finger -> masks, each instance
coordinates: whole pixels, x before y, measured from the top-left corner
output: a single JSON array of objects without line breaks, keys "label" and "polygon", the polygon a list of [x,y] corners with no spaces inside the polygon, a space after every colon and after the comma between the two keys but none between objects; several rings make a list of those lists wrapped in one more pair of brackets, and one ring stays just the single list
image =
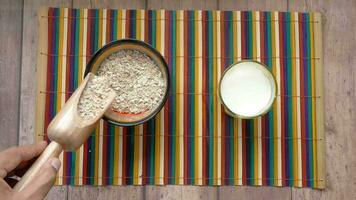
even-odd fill
[{"label": "finger", "polygon": [[20,196],[25,198],[26,199],[44,199],[47,194],[53,185],[55,181],[56,175],[60,167],[61,163],[59,159],[57,158],[53,158],[49,160],[41,167],[41,168],[38,174],[39,174],[38,178],[34,179],[29,185],[20,192],[19,193]]},{"label": "finger", "polygon": [[27,161],[41,154],[42,151],[46,148],[47,144],[47,142],[43,141],[36,144],[10,148],[0,153],[0,177],[4,178],[7,174],[13,170],[24,161]]}]

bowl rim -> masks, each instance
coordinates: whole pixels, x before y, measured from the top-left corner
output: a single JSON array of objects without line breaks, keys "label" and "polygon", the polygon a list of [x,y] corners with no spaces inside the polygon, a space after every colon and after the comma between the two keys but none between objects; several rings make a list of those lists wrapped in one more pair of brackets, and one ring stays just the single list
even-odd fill
[{"label": "bowl rim", "polygon": [[170,87],[170,75],[168,65],[161,53],[159,51],[149,44],[140,40],[128,38],[124,39],[121,39],[112,41],[108,43],[96,51],[91,57],[85,69],[84,75],[84,79],[90,71],[91,73],[91,71],[96,60],[102,54],[107,50],[114,46],[125,44],[130,43],[128,44],[133,44],[145,47],[155,55],[156,55],[158,59],[162,62],[164,70],[164,73],[166,73],[167,81],[167,85],[164,96],[161,102],[153,112],[142,120],[140,120],[132,122],[119,122],[107,117],[104,114],[103,119],[113,124],[120,126],[133,126],[137,125],[142,124],[148,121],[158,114],[161,111],[165,104],[168,98]]}]

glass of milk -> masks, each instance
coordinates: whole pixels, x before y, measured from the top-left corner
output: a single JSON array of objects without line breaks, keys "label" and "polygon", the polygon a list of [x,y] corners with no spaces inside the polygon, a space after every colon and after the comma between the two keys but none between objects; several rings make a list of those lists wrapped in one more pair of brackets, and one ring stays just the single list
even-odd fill
[{"label": "glass of milk", "polygon": [[225,70],[220,80],[219,87],[219,99],[224,106],[227,113],[232,116],[244,119],[251,119],[265,114],[271,107],[275,99],[277,91],[275,78],[271,72],[261,63],[254,61],[247,61],[241,61],[233,64]]}]

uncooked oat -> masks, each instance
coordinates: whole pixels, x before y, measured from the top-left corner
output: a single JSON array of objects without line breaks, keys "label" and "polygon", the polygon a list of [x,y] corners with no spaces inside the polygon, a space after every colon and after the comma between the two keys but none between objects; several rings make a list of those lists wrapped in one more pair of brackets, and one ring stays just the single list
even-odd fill
[{"label": "uncooked oat", "polygon": [[80,116],[84,119],[91,119],[98,115],[99,113],[103,111],[105,104],[107,104],[110,92],[112,90],[109,85],[109,83],[106,77],[94,76],[88,81],[88,82],[79,100],[78,107],[77,109]]},{"label": "uncooked oat", "polygon": [[166,83],[161,71],[155,62],[148,56],[146,54],[136,50],[124,49],[110,55],[102,62],[97,72],[97,75],[106,77],[110,84],[110,87],[116,91],[117,95],[116,99],[112,104],[112,108],[118,112],[127,113],[133,113],[135,114],[144,112],[156,108],[162,100],[166,89]]}]

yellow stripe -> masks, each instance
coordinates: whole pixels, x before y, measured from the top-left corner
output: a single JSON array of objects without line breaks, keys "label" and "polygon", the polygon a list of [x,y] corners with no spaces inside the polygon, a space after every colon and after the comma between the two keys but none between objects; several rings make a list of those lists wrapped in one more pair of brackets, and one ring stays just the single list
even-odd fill
[{"label": "yellow stripe", "polygon": [[[302,185],[302,171],[301,144],[301,121],[300,98],[296,98],[296,125],[297,131],[296,135],[297,141],[297,146],[296,150],[297,158],[297,163],[294,164],[297,166],[297,173],[296,179],[298,180],[296,186],[301,187]],[[296,79],[296,95],[300,97],[300,59],[296,59],[296,73],[295,71]],[[294,23],[295,29],[294,27],[295,35],[295,41],[299,41],[299,31],[298,27],[299,27],[298,17],[298,13],[296,11],[294,14],[294,19],[296,22]],[[295,57],[299,57],[299,42],[295,42]]]},{"label": "yellow stripe", "polygon": [[123,16],[121,8],[119,11],[118,9],[117,20],[117,38],[119,39],[123,38],[122,33],[122,14]]},{"label": "yellow stripe", "polygon": [[133,173],[133,184],[136,185],[138,184],[138,171],[139,155],[139,126],[134,126],[134,155],[133,168],[134,166]]},{"label": "yellow stripe", "polygon": [[[159,132],[160,130],[160,138],[159,136],[160,143],[160,148],[159,171],[159,175],[158,173],[159,179],[159,184],[162,185],[163,185],[164,181],[163,176],[164,178],[164,155],[165,151],[164,146],[165,141],[164,138],[165,133],[164,132],[164,117],[165,113],[163,108],[160,113],[160,127]],[[164,39],[165,33],[164,35],[165,29],[165,14],[164,10],[159,10],[158,13],[160,13],[159,19],[158,22],[159,29],[157,29],[157,34],[159,30],[159,34],[157,36],[157,40],[160,47],[160,49],[159,49],[162,55],[164,56],[164,50],[165,52],[164,45]]]},{"label": "yellow stripe", "polygon": [[[66,18],[62,18],[64,15],[64,9],[60,9],[60,16],[62,16],[59,19],[59,40],[58,53],[61,54],[65,53],[67,52],[63,52],[63,46],[66,47],[66,44],[63,44],[64,30],[63,31],[64,25],[63,19],[64,21],[65,19]],[[62,70],[63,66],[66,67],[63,64],[63,60],[65,64],[65,59],[66,57],[62,56],[64,57],[58,57],[58,64],[57,68],[58,70],[57,79],[58,77],[57,86],[57,91],[62,91]],[[56,111],[59,111],[62,106],[61,100],[63,95],[64,96],[66,95],[57,94],[57,100]],[[65,32],[66,34],[66,29]]]},{"label": "yellow stripe", "polygon": [[[195,98],[195,123],[196,121],[195,130],[195,150],[194,148],[195,158],[195,179],[194,183],[198,185],[202,185],[202,157],[201,153],[202,149],[202,108],[201,109],[202,103],[202,95],[196,95]],[[201,29],[202,24],[201,21],[201,11],[194,11],[194,15],[195,21],[194,20],[195,34],[194,38],[195,44],[195,48],[194,55],[199,57],[194,59],[195,65],[195,81],[196,79],[195,88],[195,93],[202,93],[202,64],[201,60],[202,52],[201,46],[202,42]]]},{"label": "yellow stripe", "polygon": [[[216,103],[217,111],[217,185],[221,185],[221,140],[222,142],[221,135],[221,106],[218,101],[218,99],[215,94],[215,98],[217,99]],[[221,16],[221,12],[219,11],[217,11],[217,19],[219,19],[217,22],[217,41],[217,57],[219,58],[217,64],[217,83],[220,79],[221,73],[221,42],[220,44],[221,38],[221,28],[220,24]]]},{"label": "yellow stripe", "polygon": [[[213,72],[214,76],[213,79],[213,91],[216,91],[217,87],[217,76],[216,78],[217,72],[217,61],[216,56],[217,52],[217,39],[216,34],[213,34],[213,58],[214,56],[213,63]],[[214,136],[213,153],[214,151],[213,159],[214,163],[213,170],[213,184],[216,185],[217,181],[217,142],[216,138],[217,134],[217,127],[215,124],[214,131]],[[213,16],[213,33],[216,33],[217,31],[217,21],[216,23],[217,17],[217,11],[214,11],[212,12]],[[213,107],[214,115],[214,122],[218,121],[217,120],[217,107],[215,106]],[[214,94],[214,100],[216,106],[217,99],[215,95]]]},{"label": "yellow stripe", "polygon": [[[257,145],[257,152],[256,156],[257,164],[257,183],[255,184],[259,185],[262,185],[262,138],[261,140],[262,134],[262,121],[261,117],[258,117],[257,120]],[[255,28],[256,38],[256,54],[257,60],[261,62],[261,49],[260,30],[260,12],[256,12],[255,18],[255,22],[256,30]]]},{"label": "yellow stripe", "polygon": [[98,176],[99,172],[98,167],[99,161],[98,163],[99,157],[99,139],[100,135],[99,137],[100,131],[100,123],[98,123],[95,129],[95,157],[94,162],[95,160],[94,165],[94,185],[98,185]]},{"label": "yellow stripe", "polygon": [[[292,149],[292,157],[293,165],[291,166],[294,179],[293,184],[295,187],[298,183],[298,178],[297,180],[298,174],[297,175],[298,170],[297,169],[298,165],[297,144],[298,140],[294,139],[290,142],[293,144]],[[294,15],[295,13],[292,12],[291,15],[290,29],[291,37],[290,35],[291,45],[291,56],[293,57],[297,57],[295,56],[296,52],[295,42],[296,40],[295,36]],[[297,110],[296,112],[297,106],[297,98],[292,98],[292,120],[293,118],[292,125],[293,133],[293,138],[297,138]],[[296,95],[296,88],[297,82],[295,74],[296,74],[296,59],[292,59],[292,95]]]},{"label": "yellow stripe", "polygon": [[98,48],[102,47],[103,46],[103,42],[102,40],[103,36],[102,33],[103,27],[103,23],[101,19],[103,18],[103,9],[99,9],[98,15],[99,13],[98,28]]},{"label": "yellow stripe", "polygon": [[98,141],[99,139],[98,148],[98,160],[96,160],[98,163],[98,185],[102,185],[103,179],[103,142],[104,138],[103,134],[103,120],[100,120],[99,123],[99,132]]},{"label": "yellow stripe", "polygon": [[[184,114],[183,116],[184,110],[184,95],[179,95],[179,109],[180,113],[179,118],[179,129],[178,133],[180,134],[179,141],[179,158],[177,154],[177,159],[179,159],[179,184],[183,184],[184,182],[184,147],[183,148],[184,142],[183,134],[184,122]],[[179,26],[179,33],[179,40],[178,45],[179,51],[176,51],[180,54],[178,55],[183,55],[184,47],[184,22],[183,24],[184,13],[183,11],[179,11],[179,19],[183,19],[178,22]],[[178,66],[179,66],[179,78],[177,78],[177,82],[179,79],[179,85],[178,82],[179,88],[179,92],[182,93],[184,92],[184,59],[183,57],[179,57],[179,62],[180,62]]]},{"label": "yellow stripe", "polygon": [[136,39],[140,40],[141,38],[141,22],[144,21],[139,19],[142,19],[141,14],[141,10],[137,10],[136,15]]},{"label": "yellow stripe", "polygon": [[[280,140],[281,139],[275,139],[274,141],[273,139],[274,147],[274,175],[273,179],[274,185],[278,185],[279,181],[278,180],[278,168],[279,164],[278,155],[278,147]],[[272,57],[276,57],[277,53],[276,52],[277,45],[278,23],[279,22],[275,21],[271,23],[272,41]],[[280,102],[279,97],[277,97],[275,102],[274,103],[274,127],[275,129],[274,134],[274,138],[278,138],[279,135],[278,118],[279,120],[278,105]],[[273,72],[275,76],[276,78],[277,76],[277,72],[279,72],[279,68],[277,71],[277,59],[272,59],[273,67]],[[277,12],[273,12],[272,15],[272,19],[277,21],[278,17],[278,16]],[[279,87],[277,89],[279,94],[280,89],[279,88]]]},{"label": "yellow stripe", "polygon": [[[312,119],[313,143],[313,166],[314,182],[314,186],[317,187],[319,182],[318,181],[319,179],[317,171],[318,166],[317,159],[317,145],[316,126],[316,102],[316,98],[312,98]],[[310,30],[311,42],[310,40],[311,48],[311,74],[312,92],[312,96],[315,96],[315,61],[315,57],[314,28],[314,13],[310,13],[310,23],[309,21]]]},{"label": "yellow stripe", "polygon": [[[60,9],[59,28],[59,45],[58,50],[59,54],[62,54],[63,42],[63,17],[62,19],[63,13],[63,9]],[[62,57],[58,57],[58,76],[57,74],[58,81],[57,90],[61,90],[61,86],[62,62]],[[63,169],[62,165],[57,175],[56,183],[54,184],[58,184],[61,185],[62,183]],[[61,101],[62,95],[58,95],[57,94],[57,101],[56,110],[60,110],[61,106],[62,106]],[[62,153],[60,157],[62,164],[63,158],[63,154]],[[58,97],[59,96],[59,99]]]}]

